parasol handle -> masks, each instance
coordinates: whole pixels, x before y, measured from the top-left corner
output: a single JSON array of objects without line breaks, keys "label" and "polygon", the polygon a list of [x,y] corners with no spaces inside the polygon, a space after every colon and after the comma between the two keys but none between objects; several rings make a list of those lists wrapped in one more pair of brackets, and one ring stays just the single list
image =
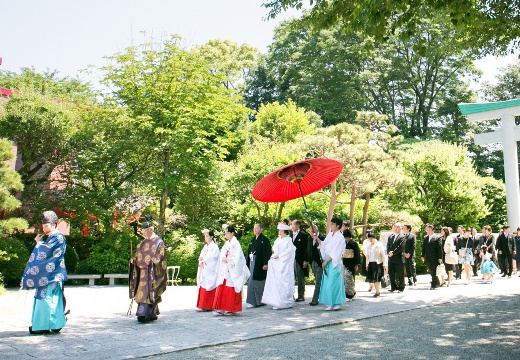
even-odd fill
[{"label": "parasol handle", "polygon": [[297,183],[300,194],[303,201],[306,212],[307,215],[310,223],[311,229],[315,228],[307,206],[303,193],[301,188],[300,181],[297,182]]}]

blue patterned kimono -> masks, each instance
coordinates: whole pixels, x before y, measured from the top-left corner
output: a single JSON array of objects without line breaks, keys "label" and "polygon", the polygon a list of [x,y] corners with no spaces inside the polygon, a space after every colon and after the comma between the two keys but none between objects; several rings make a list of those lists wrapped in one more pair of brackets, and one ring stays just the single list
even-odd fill
[{"label": "blue patterned kimono", "polygon": [[64,256],[66,248],[66,240],[63,234],[58,230],[54,230],[45,241],[38,241],[35,246],[31,254],[23,274],[21,286],[26,289],[36,289],[32,318],[32,329],[36,331],[41,330],[57,330],[63,328],[65,324],[63,289],[63,282],[67,280],[67,274],[65,264]]}]

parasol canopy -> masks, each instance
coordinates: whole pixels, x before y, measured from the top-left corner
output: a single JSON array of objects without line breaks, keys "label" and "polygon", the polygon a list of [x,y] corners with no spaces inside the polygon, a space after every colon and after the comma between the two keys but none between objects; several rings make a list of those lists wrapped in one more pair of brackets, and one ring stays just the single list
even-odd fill
[{"label": "parasol canopy", "polygon": [[260,180],[254,187],[252,191],[252,196],[257,200],[263,202],[283,202],[295,199],[315,192],[323,188],[333,182],[340,174],[342,170],[342,164],[336,160],[324,158],[313,158],[287,165],[270,173]]}]

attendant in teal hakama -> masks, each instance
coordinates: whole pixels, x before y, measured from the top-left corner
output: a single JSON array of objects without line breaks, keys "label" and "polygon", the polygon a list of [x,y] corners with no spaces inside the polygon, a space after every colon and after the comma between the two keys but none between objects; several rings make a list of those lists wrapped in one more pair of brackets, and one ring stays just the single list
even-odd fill
[{"label": "attendant in teal hakama", "polygon": [[37,235],[35,238],[36,244],[31,254],[28,262],[24,271],[21,283],[22,288],[29,289],[36,289],[35,299],[33,304],[32,325],[29,329],[31,334],[43,334],[51,331],[58,332],[65,326],[66,320],[64,312],[65,304],[65,300],[63,294],[63,284],[67,279],[67,274],[65,264],[64,256],[66,249],[66,240],[64,236],[57,228],[58,216],[52,211],[47,211],[43,213],[42,224],[43,232],[47,237],[44,241],[44,235]]},{"label": "attendant in teal hakama", "polygon": [[324,240],[320,242],[320,250],[323,261],[322,265],[323,271],[322,279],[319,296],[319,304],[324,304],[328,305],[325,311],[335,310],[339,310],[341,305],[346,302],[345,286],[343,276],[343,266],[342,257],[345,247],[345,241],[341,230],[342,220],[338,218],[332,218],[330,226],[331,230]]}]

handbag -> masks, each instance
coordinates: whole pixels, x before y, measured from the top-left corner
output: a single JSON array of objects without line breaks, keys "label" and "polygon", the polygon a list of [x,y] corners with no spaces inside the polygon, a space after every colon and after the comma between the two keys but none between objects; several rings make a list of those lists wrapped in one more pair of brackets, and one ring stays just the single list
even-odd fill
[{"label": "handbag", "polygon": [[390,283],[390,278],[388,274],[384,275],[381,279],[381,287],[384,288],[388,287]]},{"label": "handbag", "polygon": [[445,261],[446,263],[452,265],[457,264],[458,262],[458,257],[456,252],[455,251],[451,251],[447,253],[446,252]]},{"label": "handbag", "polygon": [[464,258],[466,255],[466,250],[468,245],[469,239],[468,237],[468,240],[467,240],[465,248],[463,248],[459,249],[459,257]]},{"label": "handbag", "polygon": [[443,264],[439,264],[436,269],[436,276],[440,278],[447,275],[446,274],[445,265]]},{"label": "handbag", "polygon": [[345,249],[345,251],[343,253],[342,257],[345,258],[350,259],[354,258],[354,250],[352,249]]}]

